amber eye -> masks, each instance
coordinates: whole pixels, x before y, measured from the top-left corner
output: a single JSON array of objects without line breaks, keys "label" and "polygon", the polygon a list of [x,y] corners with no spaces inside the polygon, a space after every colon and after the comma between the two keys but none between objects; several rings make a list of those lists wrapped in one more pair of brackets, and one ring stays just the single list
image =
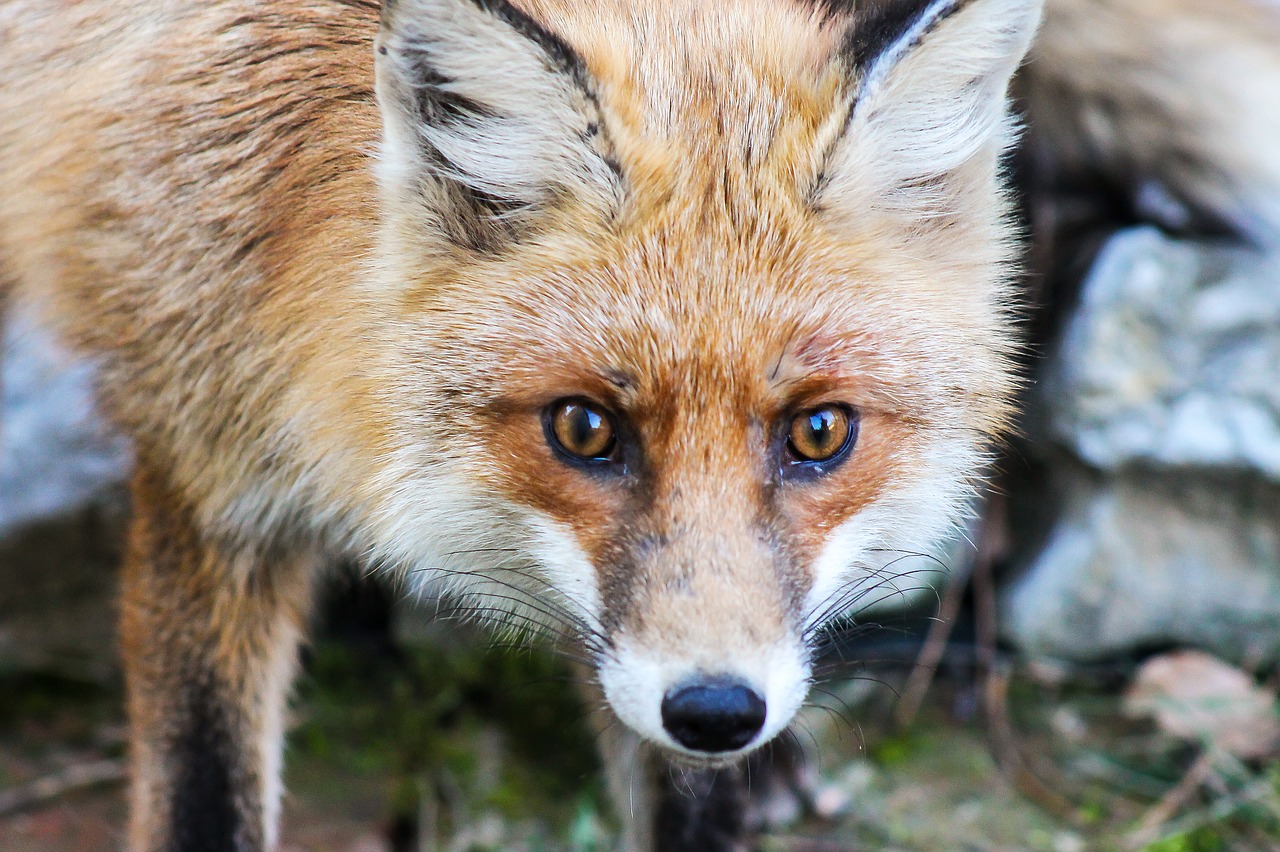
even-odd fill
[{"label": "amber eye", "polygon": [[557,446],[571,456],[585,460],[604,460],[610,457],[616,446],[615,430],[609,415],[602,410],[583,400],[575,400],[555,402],[549,410],[549,434]]},{"label": "amber eye", "polygon": [[850,447],[856,427],[847,408],[834,405],[825,405],[803,411],[792,419],[788,435],[788,449],[797,462],[823,462],[832,460]]}]

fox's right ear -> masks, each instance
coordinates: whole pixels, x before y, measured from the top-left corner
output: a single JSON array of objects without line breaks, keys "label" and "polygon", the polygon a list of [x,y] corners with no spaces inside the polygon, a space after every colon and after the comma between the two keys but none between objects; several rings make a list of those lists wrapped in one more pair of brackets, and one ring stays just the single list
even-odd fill
[{"label": "fox's right ear", "polygon": [[852,102],[846,115],[833,117],[843,122],[837,139],[830,145],[814,197],[821,207],[860,216],[868,207],[905,212],[916,218],[951,211],[959,199],[982,195],[968,191],[970,179],[993,181],[997,157],[1011,141],[1015,124],[1008,118],[1007,89],[1030,44],[1040,18],[1043,0],[822,0],[834,16],[844,21],[846,32],[843,55],[854,81]]},{"label": "fox's right ear", "polygon": [[384,127],[378,174],[384,198],[412,217],[414,226],[434,229],[444,240],[472,250],[495,251],[535,227],[547,210],[563,202],[575,203],[603,222],[618,205],[622,190],[621,177],[612,158],[591,80],[582,60],[563,40],[505,0],[390,0],[384,5],[376,59],[377,93]]}]

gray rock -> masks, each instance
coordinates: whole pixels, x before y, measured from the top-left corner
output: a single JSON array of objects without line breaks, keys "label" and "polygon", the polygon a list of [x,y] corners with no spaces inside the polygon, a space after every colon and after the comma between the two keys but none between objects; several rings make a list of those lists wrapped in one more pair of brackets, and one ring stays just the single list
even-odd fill
[{"label": "gray rock", "polygon": [[3,364],[2,427],[3,441],[0,445],[0,539],[31,523],[54,516],[71,513],[96,501],[104,489],[111,489],[127,477],[130,460],[127,441],[111,432],[95,413],[90,385],[91,366],[73,359],[28,316],[17,313],[7,327]]},{"label": "gray rock", "polygon": [[5,339],[0,449],[0,668],[25,667],[52,668],[79,675],[104,676],[113,668],[116,572],[122,542],[126,502],[123,484],[130,466],[128,443],[110,431],[94,413],[90,389],[90,366],[72,361],[26,316],[13,316]]},{"label": "gray rock", "polygon": [[1111,477],[1068,465],[1054,476],[1065,509],[1029,570],[1004,590],[1002,626],[1007,636],[1028,654],[1073,660],[1095,660],[1153,647],[1186,645],[1204,648],[1230,660],[1280,661],[1280,487],[1261,480],[1209,481],[1171,472],[1156,473],[1133,470]]},{"label": "gray rock", "polygon": [[1080,308],[1069,324],[1044,382],[1049,434],[1091,465],[1113,471],[1133,463],[1256,472],[1280,483],[1280,257],[1268,258],[1243,249],[1203,246],[1172,240],[1151,229],[1138,229],[1118,235],[1103,251],[1083,290]]},{"label": "gray rock", "polygon": [[1061,513],[1040,545],[1018,557],[1024,569],[1001,597],[1006,637],[1031,654],[1070,659],[1095,659],[1157,645],[1197,645],[1234,660],[1280,660],[1280,257],[1266,257],[1245,249],[1176,241],[1148,228],[1118,234],[1105,248],[1083,288],[1081,300],[1045,370],[1027,430],[1046,450],[1048,478],[1028,500],[1059,503]]}]

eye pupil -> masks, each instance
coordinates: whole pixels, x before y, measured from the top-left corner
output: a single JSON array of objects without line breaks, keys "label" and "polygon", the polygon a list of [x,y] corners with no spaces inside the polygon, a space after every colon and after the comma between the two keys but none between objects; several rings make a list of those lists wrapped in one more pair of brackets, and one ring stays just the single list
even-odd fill
[{"label": "eye pupil", "polygon": [[811,442],[818,447],[826,447],[831,442],[831,438],[834,431],[834,414],[828,409],[809,415],[809,427],[811,434]]},{"label": "eye pupil", "polygon": [[608,428],[602,415],[590,409],[584,408],[578,408],[578,414],[575,420],[575,438],[577,446],[588,447],[595,447],[609,440],[607,433]]},{"label": "eye pupil", "polygon": [[851,442],[852,426],[849,412],[843,408],[834,406],[822,406],[801,413],[793,419],[789,433],[788,448],[794,458],[801,462],[818,462],[832,459],[844,451]]},{"label": "eye pupil", "polygon": [[607,415],[580,401],[569,401],[555,405],[551,417],[551,436],[561,449],[575,457],[585,459],[606,459],[615,447],[615,437],[612,423]]}]

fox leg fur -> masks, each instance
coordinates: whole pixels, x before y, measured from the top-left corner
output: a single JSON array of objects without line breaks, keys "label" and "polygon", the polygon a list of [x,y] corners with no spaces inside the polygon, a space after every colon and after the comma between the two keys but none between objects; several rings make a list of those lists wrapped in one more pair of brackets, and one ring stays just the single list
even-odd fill
[{"label": "fox leg fur", "polygon": [[285,701],[311,596],[311,571],[304,561],[221,547],[203,538],[182,500],[141,465],[132,485],[133,518],[124,574],[122,636],[131,726],[132,761],[130,847],[134,852],[243,851],[269,849],[274,843],[280,793],[279,775]]},{"label": "fox leg fur", "polygon": [[744,767],[735,765],[721,769],[693,769],[678,766],[640,741],[638,736],[615,723],[600,730],[598,739],[609,791],[624,825],[622,848],[627,852],[743,852],[750,847],[751,831],[747,821],[749,794]]},{"label": "fox leg fur", "polygon": [[[633,732],[618,724],[606,710],[592,714],[609,792],[624,825],[622,848],[626,852],[743,852],[754,847],[758,829],[763,826],[770,796],[806,797],[802,769],[805,757],[793,740],[784,737],[737,764],[717,769],[693,769],[676,765]],[[589,702],[599,698],[594,686],[588,686],[582,691]]]}]

